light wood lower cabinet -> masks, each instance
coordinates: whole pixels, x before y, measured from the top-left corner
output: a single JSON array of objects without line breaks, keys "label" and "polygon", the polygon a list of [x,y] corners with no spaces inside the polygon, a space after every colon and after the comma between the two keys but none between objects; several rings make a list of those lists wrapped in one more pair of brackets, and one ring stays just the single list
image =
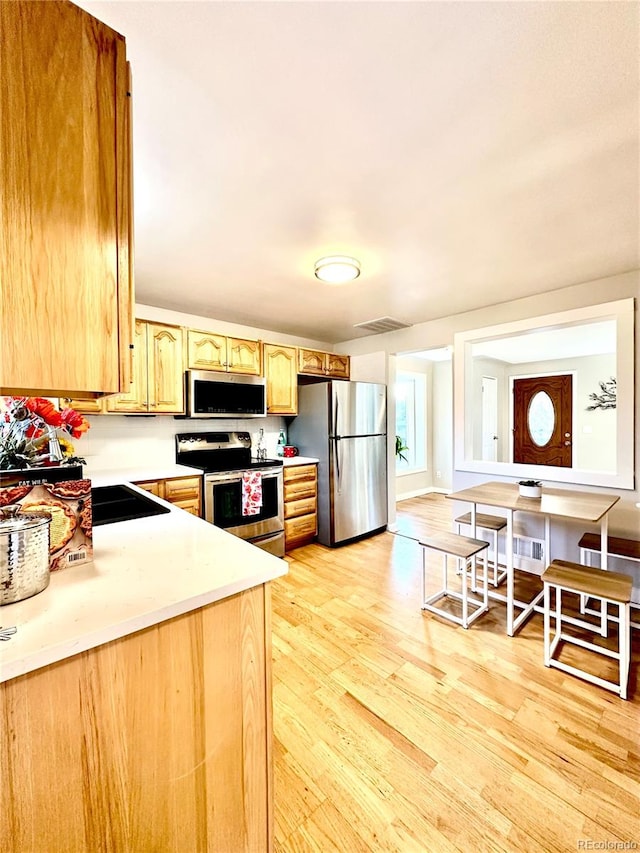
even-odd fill
[{"label": "light wood lower cabinet", "polygon": [[151,481],[136,482],[135,485],[197,516],[201,516],[201,480],[200,476],[193,476]]},{"label": "light wood lower cabinet", "polygon": [[265,584],[77,655],[0,685],[1,748],[0,753],[0,849],[5,853],[113,851],[208,851],[212,853],[254,853],[272,850],[272,817],[273,813],[270,588]]},{"label": "light wood lower cabinet", "polygon": [[313,464],[302,464],[284,467],[283,476],[284,482],[285,550],[289,551],[313,540],[317,534],[317,466]]}]

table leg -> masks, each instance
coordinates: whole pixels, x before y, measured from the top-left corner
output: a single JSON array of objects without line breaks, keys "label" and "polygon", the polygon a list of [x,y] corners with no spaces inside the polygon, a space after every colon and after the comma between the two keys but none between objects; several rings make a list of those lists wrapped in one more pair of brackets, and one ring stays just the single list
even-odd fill
[{"label": "table leg", "polygon": [[600,566],[602,570],[607,570],[608,566],[608,513],[605,513],[601,520],[601,559]]},{"label": "table leg", "polygon": [[514,572],[513,549],[513,529],[514,511],[508,508],[507,517],[507,525],[505,549],[506,555],[507,587],[507,632],[508,636],[513,636],[514,632]]}]

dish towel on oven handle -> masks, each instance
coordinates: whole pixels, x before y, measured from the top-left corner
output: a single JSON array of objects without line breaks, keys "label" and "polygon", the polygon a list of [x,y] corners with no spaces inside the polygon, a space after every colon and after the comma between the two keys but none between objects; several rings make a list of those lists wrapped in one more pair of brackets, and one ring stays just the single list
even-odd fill
[{"label": "dish towel on oven handle", "polygon": [[244,472],[242,476],[242,516],[248,516],[259,514],[262,508],[262,474],[257,470],[252,472]]}]

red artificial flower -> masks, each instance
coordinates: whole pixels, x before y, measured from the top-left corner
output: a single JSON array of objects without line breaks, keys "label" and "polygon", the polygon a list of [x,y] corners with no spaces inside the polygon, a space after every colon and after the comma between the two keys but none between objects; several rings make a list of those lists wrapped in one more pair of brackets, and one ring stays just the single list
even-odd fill
[{"label": "red artificial flower", "polygon": [[61,418],[61,414],[56,408],[51,401],[44,398],[37,397],[33,398],[31,397],[26,399],[24,405],[28,409],[43,420],[47,424],[54,427],[60,427],[63,422]]},{"label": "red artificial flower", "polygon": [[90,425],[83,415],[71,408],[67,407],[60,412],[61,425],[73,438],[78,439],[89,429]]},{"label": "red artificial flower", "polygon": [[29,439],[33,439],[38,438],[44,435],[43,429],[38,428],[31,424],[24,432],[25,437]]}]

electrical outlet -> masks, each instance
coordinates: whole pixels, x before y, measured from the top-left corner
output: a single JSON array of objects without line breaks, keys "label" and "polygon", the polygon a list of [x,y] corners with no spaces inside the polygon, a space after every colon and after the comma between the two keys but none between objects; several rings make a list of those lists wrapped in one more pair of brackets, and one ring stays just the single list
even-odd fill
[{"label": "electrical outlet", "polygon": [[436,479],[441,479],[441,471],[438,470],[436,473]]}]

